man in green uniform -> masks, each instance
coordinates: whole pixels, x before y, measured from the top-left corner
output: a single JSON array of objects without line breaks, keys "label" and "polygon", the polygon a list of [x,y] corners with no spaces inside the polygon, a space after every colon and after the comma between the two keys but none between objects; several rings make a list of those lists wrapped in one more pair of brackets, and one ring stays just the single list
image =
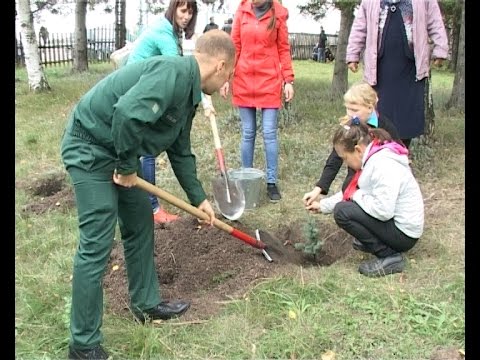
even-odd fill
[{"label": "man in green uniform", "polygon": [[217,91],[232,76],[235,56],[235,48],[228,34],[219,29],[199,37],[193,56],[178,57],[158,56],[123,67],[104,78],[82,97],[72,112],[66,127],[61,146],[62,159],[74,185],[79,223],[79,244],[74,259],[70,326],[71,338],[69,352],[69,359],[107,359],[108,355],[101,345],[102,340],[103,294],[102,282],[113,243],[115,228],[118,220],[123,243],[132,312],[140,322],[156,319],[166,320],[182,315],[191,305],[184,301],[166,301],[161,298],[153,254],[154,226],[150,202],[146,192],[135,187],[137,175],[141,168],[139,159],[142,154],[159,154],[166,151],[175,174],[191,203],[206,213],[213,225],[215,214],[197,177],[195,157],[191,150],[190,133],[193,119],[202,91],[209,95]]}]

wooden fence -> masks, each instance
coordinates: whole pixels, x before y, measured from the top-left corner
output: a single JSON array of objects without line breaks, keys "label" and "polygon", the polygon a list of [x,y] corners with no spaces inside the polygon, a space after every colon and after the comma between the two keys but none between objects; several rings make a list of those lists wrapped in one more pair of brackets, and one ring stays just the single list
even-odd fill
[{"label": "wooden fence", "polygon": [[[37,41],[40,60],[40,64],[46,66],[58,66],[70,65],[73,61],[74,33],[56,33],[50,34],[40,32]],[[115,34],[114,27],[101,27],[87,30],[87,57],[89,62],[108,62],[110,55],[115,49]],[[25,62],[25,56],[21,37],[18,33],[15,44],[15,62],[17,66],[24,66]],[[132,38],[132,34],[127,34],[127,38]]]},{"label": "wooden fence", "polygon": [[[41,65],[48,66],[63,66],[73,64],[73,55],[74,33],[60,33],[48,34],[48,32],[40,32],[37,41]],[[87,30],[87,56],[89,62],[108,62],[110,58],[110,54],[115,50],[115,34],[114,27],[101,27]],[[319,38],[319,34],[293,33],[289,33],[289,39],[291,47],[292,58],[296,60],[306,60],[312,58],[313,49]],[[20,34],[18,33],[15,44],[15,62],[17,66],[25,66],[25,61],[24,52]],[[327,45],[334,54],[337,43],[337,35],[327,35]],[[132,41],[136,38],[134,35],[127,31],[127,40]]]},{"label": "wooden fence", "polygon": [[[289,40],[291,49],[292,59],[299,60],[303,60],[312,59],[313,50],[314,46],[318,43],[319,39],[319,34],[295,33],[289,33]],[[337,44],[337,35],[333,35],[327,34],[327,46],[335,55]]]}]

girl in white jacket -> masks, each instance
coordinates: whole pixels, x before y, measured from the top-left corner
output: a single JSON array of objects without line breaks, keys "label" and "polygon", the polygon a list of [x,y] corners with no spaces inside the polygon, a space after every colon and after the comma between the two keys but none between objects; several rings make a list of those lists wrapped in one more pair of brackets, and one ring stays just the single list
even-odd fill
[{"label": "girl in white jacket", "polygon": [[[353,236],[355,249],[375,254],[376,258],[359,265],[359,273],[368,276],[380,276],[404,271],[405,262],[401,253],[407,251],[413,247],[423,232],[424,220],[424,211],[423,198],[419,186],[410,169],[407,149],[391,139],[390,135],[382,129],[372,129],[354,119],[350,124],[341,126],[334,135],[333,144],[337,153],[347,164],[357,172],[343,194],[343,198],[335,205],[333,213],[337,225]],[[317,210],[321,206],[317,203]]]}]

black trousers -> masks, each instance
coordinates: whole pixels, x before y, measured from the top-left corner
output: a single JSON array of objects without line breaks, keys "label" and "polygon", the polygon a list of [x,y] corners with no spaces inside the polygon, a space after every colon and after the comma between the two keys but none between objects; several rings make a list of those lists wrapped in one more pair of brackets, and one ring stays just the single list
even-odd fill
[{"label": "black trousers", "polygon": [[338,226],[354,237],[359,241],[372,253],[378,257],[386,257],[394,254],[400,252],[408,251],[416,244],[417,240],[406,235],[396,227],[393,219],[383,222],[367,214],[359,205],[352,201],[342,201],[336,205],[333,212],[334,218]]}]

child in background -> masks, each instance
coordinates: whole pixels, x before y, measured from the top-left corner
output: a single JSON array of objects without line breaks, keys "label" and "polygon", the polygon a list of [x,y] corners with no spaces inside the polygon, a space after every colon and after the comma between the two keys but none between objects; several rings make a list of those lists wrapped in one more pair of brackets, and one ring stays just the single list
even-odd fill
[{"label": "child in background", "polygon": [[[408,149],[393,140],[384,129],[372,129],[356,119],[347,125],[342,125],[336,132],[333,139],[333,144],[337,153],[348,166],[356,171],[352,180],[343,193],[343,198],[334,205],[333,213],[336,224],[354,237],[353,247],[357,250],[374,254],[377,258],[361,263],[358,270],[361,274],[373,277],[402,272],[405,266],[405,262],[401,253],[412,248],[423,233],[424,219],[424,211],[423,198],[418,184],[409,166]],[[313,201],[308,209],[319,211],[320,201]]]},{"label": "child in background", "polygon": [[[347,115],[341,119],[341,123],[346,123],[356,116],[362,123],[374,128],[381,128],[387,131],[394,140],[400,142],[396,128],[390,120],[384,117],[379,115],[375,109],[378,102],[377,94],[371,86],[364,82],[360,82],[351,86],[349,90],[344,95],[344,103]],[[313,190],[304,194],[302,201],[308,210],[313,202],[319,200],[320,195],[327,195],[331,184],[333,182],[343,163],[334,148],[326,161],[323,171]],[[322,213],[331,213],[335,204],[342,196],[341,192],[330,197],[320,200]],[[346,188],[355,173],[354,169],[348,168],[347,175],[343,183],[342,190]]]}]

